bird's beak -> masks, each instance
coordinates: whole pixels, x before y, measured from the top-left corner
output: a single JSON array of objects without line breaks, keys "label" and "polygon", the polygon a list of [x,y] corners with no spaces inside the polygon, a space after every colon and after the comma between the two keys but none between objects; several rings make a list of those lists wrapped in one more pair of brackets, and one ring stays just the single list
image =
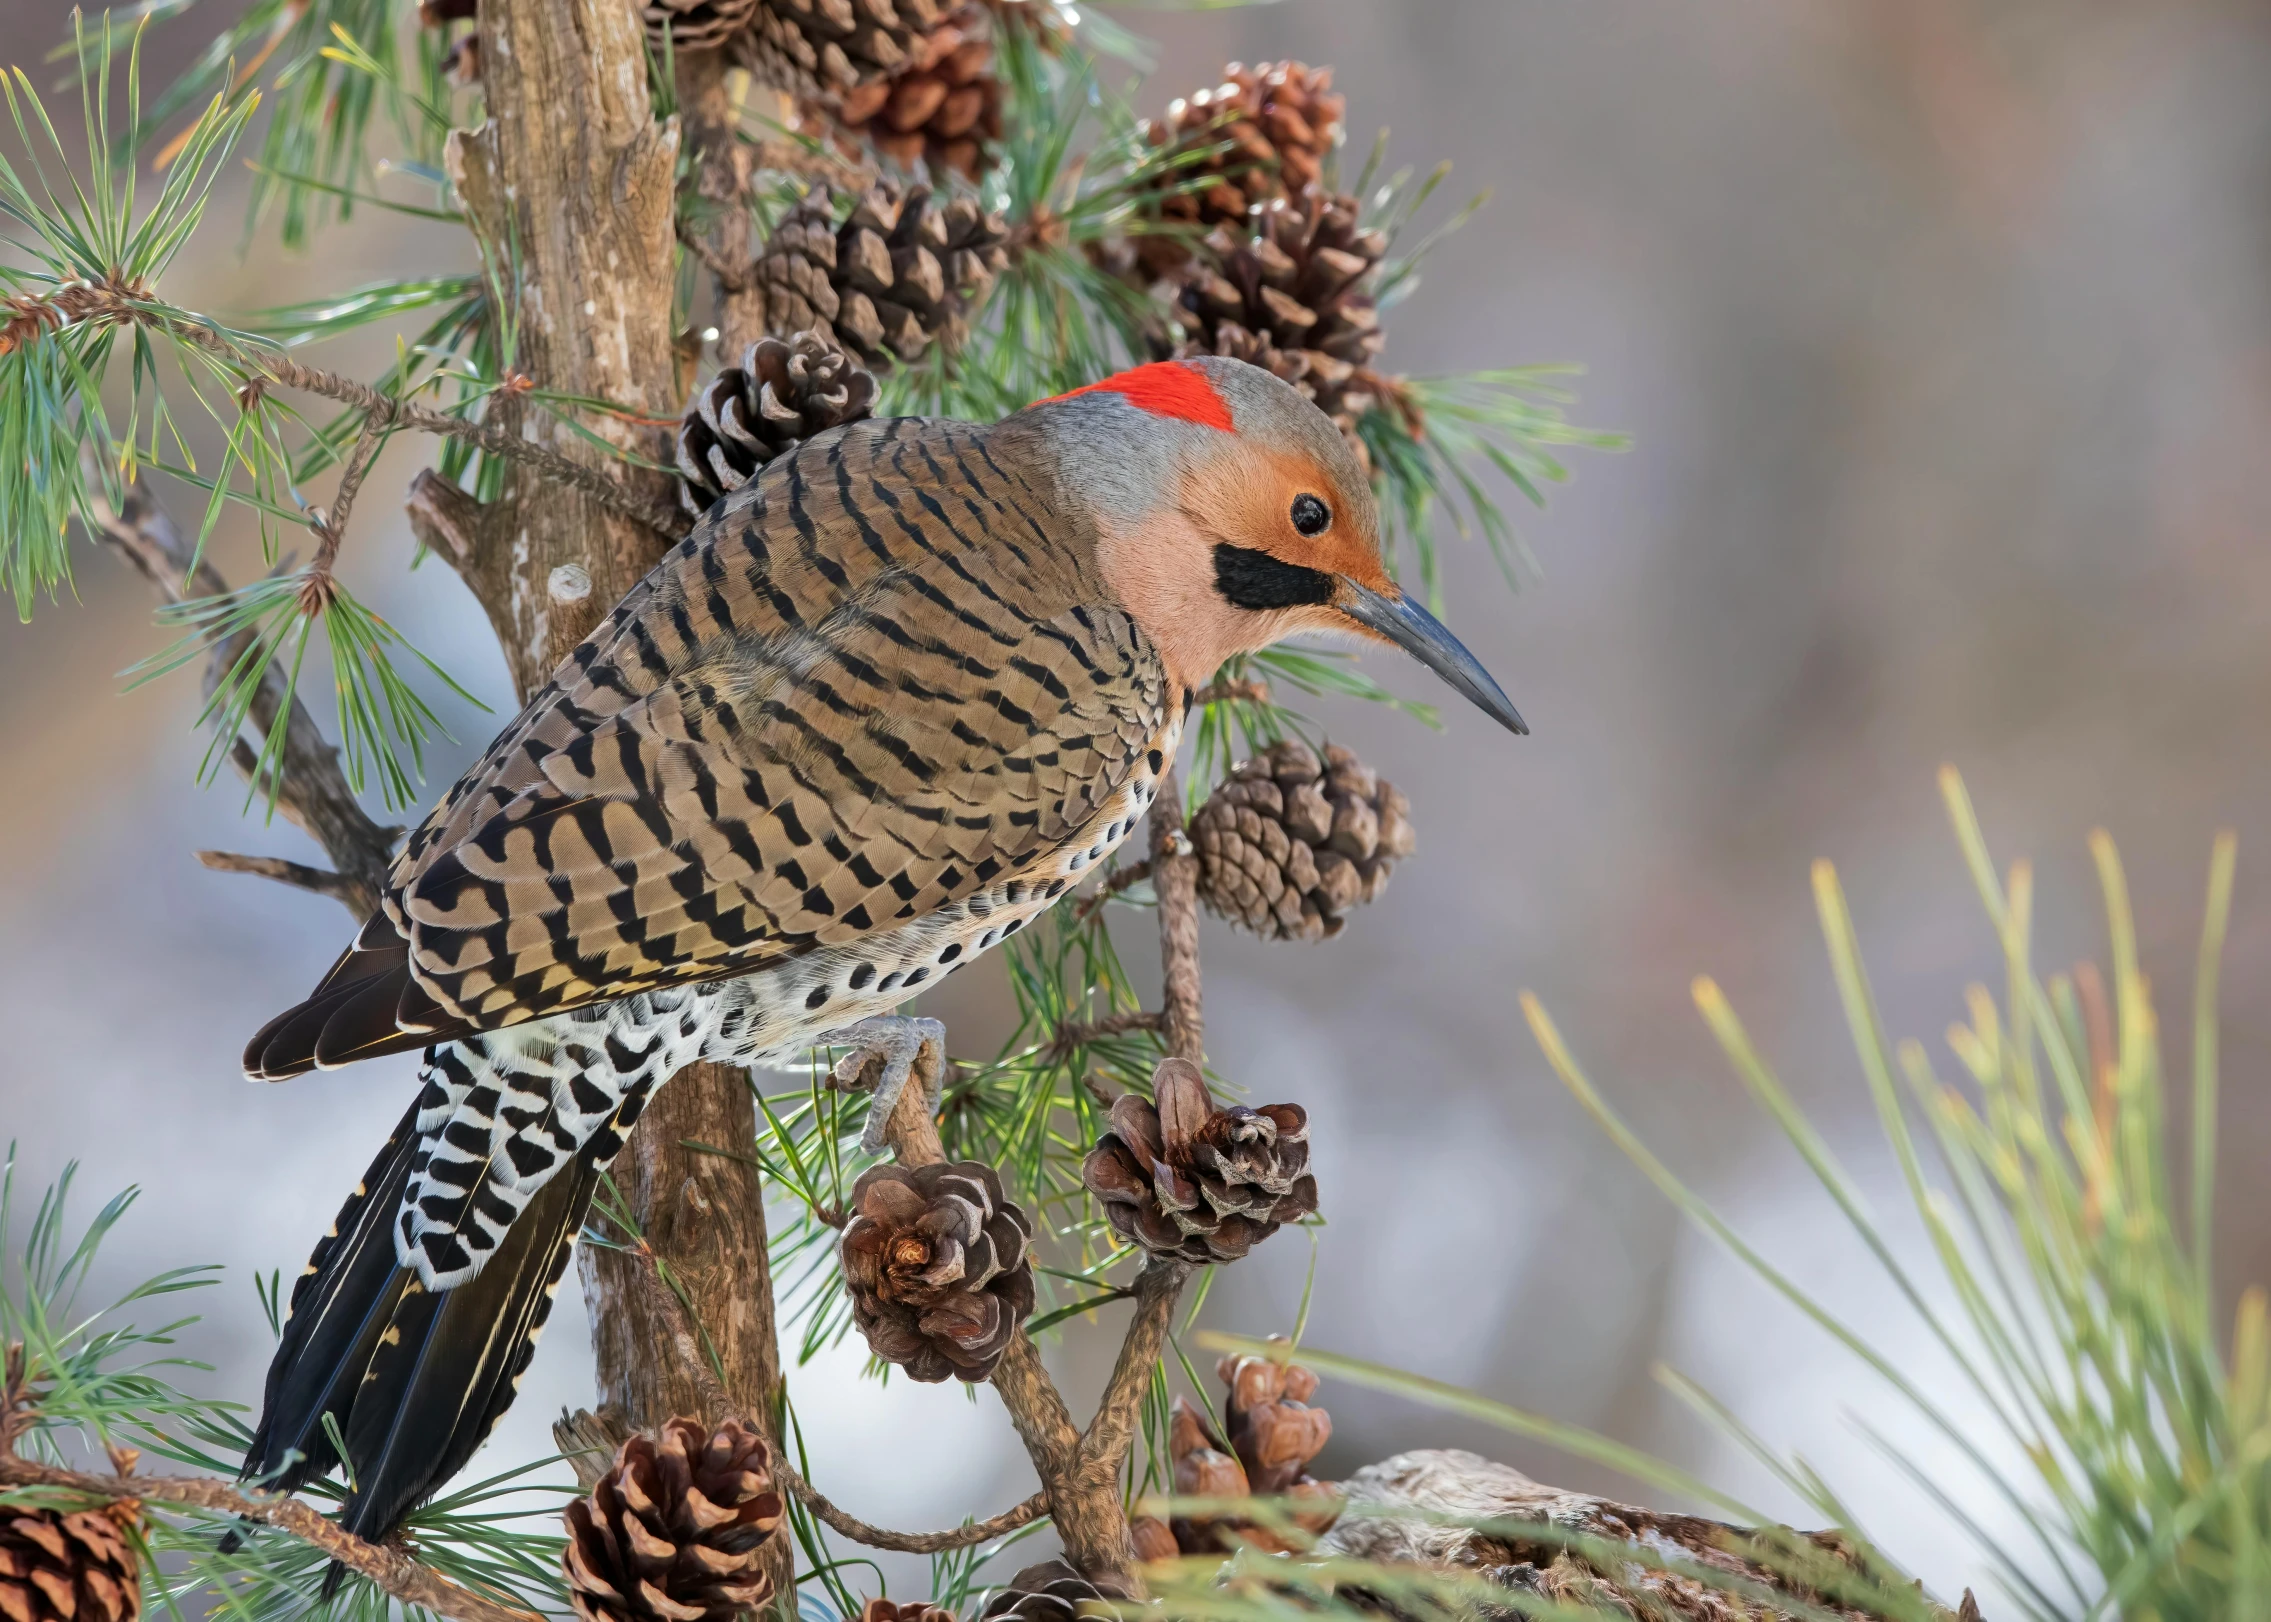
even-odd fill
[{"label": "bird's beak", "polygon": [[1491,675],[1442,623],[1407,595],[1390,596],[1374,590],[1345,575],[1338,578],[1332,603],[1352,620],[1407,651],[1498,722],[1516,734],[1527,735],[1529,728]]}]

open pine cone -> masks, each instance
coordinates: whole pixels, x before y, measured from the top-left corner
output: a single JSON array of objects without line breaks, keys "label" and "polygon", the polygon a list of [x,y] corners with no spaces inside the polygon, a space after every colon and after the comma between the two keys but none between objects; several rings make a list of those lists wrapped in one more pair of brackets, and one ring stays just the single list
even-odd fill
[{"label": "open pine cone", "polygon": [[[1293,1514],[1294,1524],[1314,1536],[1328,1529],[1340,1514],[1341,1502],[1329,1487],[1307,1476],[1307,1464],[1320,1452],[1331,1434],[1331,1419],[1323,1409],[1306,1406],[1318,1383],[1311,1370],[1271,1358],[1225,1357],[1216,1370],[1228,1387],[1228,1441],[1202,1412],[1179,1396],[1173,1407],[1169,1444],[1178,1497],[1287,1497],[1316,1500],[1316,1507]],[[1292,1545],[1285,1539],[1257,1522],[1220,1515],[1176,1518],[1168,1530],[1178,1551],[1188,1554],[1230,1550],[1243,1543],[1282,1553]],[[1145,1531],[1156,1545],[1157,1532]]]},{"label": "open pine cone", "polygon": [[1395,387],[1371,368],[1384,342],[1372,287],[1388,246],[1384,232],[1359,227],[1359,204],[1350,198],[1313,192],[1297,199],[1266,204],[1237,227],[1219,226],[1206,238],[1207,255],[1194,259],[1178,273],[1177,315],[1185,335],[1169,352],[1174,358],[1210,354],[1248,361],[1294,385],[1334,420],[1366,466],[1369,458],[1355,432],[1356,421]]},{"label": "open pine cone", "polygon": [[927,186],[901,187],[880,181],[860,197],[842,226],[834,224],[835,197],[826,186],[816,187],[781,221],[754,271],[765,292],[767,328],[777,337],[817,329],[875,372],[918,357],[936,341],[956,346],[1008,260],[1005,224],[966,197],[941,202]]},{"label": "open pine cone", "polygon": [[855,1321],[875,1355],[927,1383],[953,1377],[975,1384],[987,1378],[1036,1300],[1029,1250],[1032,1233],[1030,1219],[1006,1197],[996,1171],[979,1162],[917,1166],[879,1165],[862,1174],[851,1192],[852,1217],[841,1239],[841,1257]]},{"label": "open pine cone", "polygon": [[767,336],[748,348],[740,366],[723,369],[688,403],[675,447],[682,505],[697,515],[751,478],[776,457],[824,430],[870,416],[876,396],[877,380],[821,331],[812,329],[785,340]]},{"label": "open pine cone", "polygon": [[1300,740],[1286,739],[1236,767],[1191,820],[1189,832],[1199,858],[1199,898],[1217,915],[1270,938],[1314,941],[1338,936],[1356,904],[1375,900],[1384,890],[1395,860],[1411,854],[1416,842],[1405,797],[1344,749],[1327,744],[1323,761]]},{"label": "open pine cone", "polygon": [[56,1510],[0,1508],[0,1618],[8,1622],[135,1622],[142,1610],[141,1578],[135,1543],[124,1531],[119,1508],[65,1513]]},{"label": "open pine cone", "polygon": [[735,57],[759,82],[806,96],[845,92],[902,68],[918,54],[922,37],[938,24],[941,12],[935,0],[757,0],[748,25],[731,41]]},{"label": "open pine cone", "polygon": [[1281,1225],[1317,1211],[1316,1179],[1308,1172],[1307,1115],[1298,1105],[1216,1108],[1197,1065],[1172,1057],[1162,1062],[1152,1077],[1156,1104],[1130,1093],[1113,1102],[1111,1131],[1102,1137],[1083,1163],[1083,1179],[1116,1234],[1152,1253],[1200,1263],[1235,1261]]},{"label": "open pine cone", "polygon": [[[1324,160],[1341,139],[1344,98],[1331,90],[1332,69],[1286,61],[1249,68],[1234,62],[1226,65],[1222,84],[1170,103],[1164,118],[1144,126],[1147,143],[1177,153],[1208,152],[1206,157],[1173,166],[1164,182],[1179,189],[1212,177],[1214,185],[1163,192],[1150,202],[1152,217],[1200,231],[1222,224],[1242,229],[1251,210],[1259,204],[1302,195],[1320,183]],[[1138,233],[1138,251],[1144,267],[1154,275],[1166,273],[1192,257],[1184,237]]]},{"label": "open pine cone", "polygon": [[993,53],[985,10],[967,4],[916,41],[908,63],[888,76],[846,91],[824,103],[806,102],[798,117],[803,128],[836,131],[853,154],[863,137],[879,155],[909,172],[926,159],[934,174],[950,169],[975,182],[990,160],[990,145],[1002,137],[1003,86],[992,71]]},{"label": "open pine cone", "polygon": [[979,1622],[1072,1622],[1081,1617],[1107,1618],[1107,1595],[1064,1560],[1054,1560],[1021,1569],[1006,1587],[990,1595],[979,1614]]},{"label": "open pine cone", "polygon": [[1285,1493],[1307,1477],[1307,1467],[1329,1441],[1333,1425],[1325,1409],[1308,1405],[1320,1385],[1313,1370],[1284,1360],[1250,1356],[1226,1356],[1218,1362],[1217,1373],[1227,1386],[1226,1410],[1230,1443],[1241,1463],[1254,1493],[1267,1496]]},{"label": "open pine cone", "polygon": [[756,1433],[730,1418],[713,1432],[692,1419],[676,1418],[665,1426],[659,1439],[638,1433],[625,1441],[589,1495],[569,1504],[565,1516],[568,1540],[564,1558],[571,1602],[585,1622],[728,1622],[737,1612],[761,1610],[772,1597],[772,1584],[760,1565],[760,1549],[783,1517],[783,1499],[769,1486],[770,1450]]},{"label": "open pine cone", "polygon": [[659,56],[667,44],[675,54],[714,49],[739,36],[749,27],[760,0],[642,0],[641,13],[651,45]]},{"label": "open pine cone", "polygon": [[956,1622],[953,1613],[928,1601],[895,1603],[884,1597],[878,1596],[865,1601],[857,1622]]}]

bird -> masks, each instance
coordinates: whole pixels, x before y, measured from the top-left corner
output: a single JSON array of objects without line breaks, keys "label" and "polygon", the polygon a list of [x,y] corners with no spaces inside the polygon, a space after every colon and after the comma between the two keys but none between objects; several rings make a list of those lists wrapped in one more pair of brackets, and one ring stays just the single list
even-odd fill
[{"label": "bird", "polygon": [[765,1065],[839,1039],[883,1055],[870,1141],[933,1023],[895,1014],[899,1005],[1026,927],[1128,837],[1169,771],[1193,696],[1225,661],[1303,632],[1340,632],[1401,647],[1514,733],[1528,729],[1489,672],[1387,572],[1369,479],[1334,424],[1295,388],[1246,362],[1206,357],[1141,365],[981,425],[944,419],[868,418],[807,439],[718,502],[564,661],[410,836],[390,869],[381,903],[315,990],[250,1039],[246,1074],[275,1081],[384,1054],[423,1049],[419,1091],[295,1282],[243,1475],[286,1492],[344,1466],[343,1529],[380,1540],[464,1465],[512,1401],[600,1178],[656,1089],[695,1060]]}]

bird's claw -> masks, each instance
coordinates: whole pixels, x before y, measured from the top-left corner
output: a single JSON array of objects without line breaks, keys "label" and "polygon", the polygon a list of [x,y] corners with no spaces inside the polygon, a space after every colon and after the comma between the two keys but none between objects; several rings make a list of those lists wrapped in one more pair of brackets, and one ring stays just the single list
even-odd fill
[{"label": "bird's claw", "polygon": [[926,1044],[937,1044],[940,1061],[925,1067],[925,1113],[935,1114],[941,1100],[945,1070],[943,1048],[945,1029],[940,1020],[887,1014],[861,1020],[852,1025],[822,1034],[820,1042],[849,1048],[831,1071],[836,1085],[847,1090],[860,1085],[860,1077],[872,1062],[881,1061],[861,1142],[862,1150],[875,1153],[885,1146],[888,1125]]}]

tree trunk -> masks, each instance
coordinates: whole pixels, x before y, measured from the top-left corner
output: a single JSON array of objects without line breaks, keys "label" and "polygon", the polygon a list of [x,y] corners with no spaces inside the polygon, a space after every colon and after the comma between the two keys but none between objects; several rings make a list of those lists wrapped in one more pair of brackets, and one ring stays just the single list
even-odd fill
[{"label": "tree trunk", "polygon": [[[677,413],[672,341],[676,121],[654,121],[638,10],[617,0],[492,0],[479,9],[480,57],[490,122],[450,139],[450,173],[493,266],[518,284],[519,368],[540,389],[619,404],[627,417],[584,413],[583,426],[650,460],[668,461],[667,440],[650,425]],[[762,1194],[751,1159],[756,1117],[746,1076],[704,1064],[686,1069],[658,1092],[613,1169],[617,1185],[659,1259],[688,1292],[693,1315],[721,1355],[726,1393],[736,1407],[772,1422],[780,1379]],[[513,476],[503,500],[484,510],[430,478],[413,489],[411,511],[422,536],[438,535],[496,625],[516,687],[524,698],[662,556],[665,538],[556,482]],[[652,1427],[677,1414],[708,1414],[635,1272],[645,1259],[588,1245],[580,1256],[604,1403],[632,1427]],[[526,433],[568,456],[599,463],[602,453],[538,408],[522,411]],[[771,1541],[776,1592],[791,1600],[789,1538]],[[618,469],[626,480],[650,479],[658,502],[670,492],[662,477]]]}]

